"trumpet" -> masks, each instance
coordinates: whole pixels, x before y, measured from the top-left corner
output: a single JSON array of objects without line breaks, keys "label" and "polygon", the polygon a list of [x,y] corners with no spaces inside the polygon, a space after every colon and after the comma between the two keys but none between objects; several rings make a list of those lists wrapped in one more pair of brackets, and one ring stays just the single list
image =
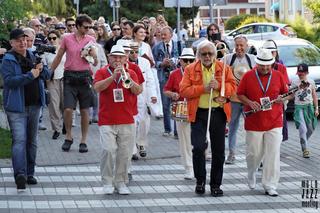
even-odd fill
[{"label": "trumpet", "polygon": [[131,88],[133,85],[133,83],[131,79],[128,75],[126,71],[123,66],[118,66],[114,71],[114,72],[118,72],[120,71],[122,83],[122,86],[127,89]]}]

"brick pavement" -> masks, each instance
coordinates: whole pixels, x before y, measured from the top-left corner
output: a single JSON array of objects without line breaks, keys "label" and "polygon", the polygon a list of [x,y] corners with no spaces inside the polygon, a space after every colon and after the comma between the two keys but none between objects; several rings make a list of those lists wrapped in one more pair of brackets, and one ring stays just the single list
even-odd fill
[{"label": "brick pavement", "polygon": [[9,160],[0,160],[0,213],[15,212],[121,212],[247,212],[320,212],[319,208],[301,208],[301,181],[305,179],[312,180],[320,180],[320,168],[319,164],[320,154],[320,132],[318,127],[310,142],[311,158],[307,159],[302,158],[297,130],[294,129],[294,123],[289,120],[289,141],[283,143],[281,154],[281,177],[278,191],[280,196],[276,198],[265,196],[261,183],[261,173],[259,172],[257,180],[258,185],[256,190],[249,190],[246,184],[246,171],[244,137],[243,128],[239,132],[239,137],[237,163],[233,165],[225,165],[223,187],[226,196],[219,198],[213,198],[208,193],[204,196],[197,196],[194,192],[194,180],[190,181],[183,180],[183,168],[180,164],[178,141],[172,138],[162,137],[162,121],[152,120],[150,136],[150,145],[147,158],[133,163],[133,180],[129,185],[132,194],[127,196],[113,195],[103,195],[98,165],[100,152],[99,141],[99,135],[97,125],[90,125],[89,152],[84,154],[78,153],[78,145],[80,128],[75,126],[75,141],[70,152],[66,153],[61,151],[62,138],[56,141],[50,139],[52,131],[40,131],[36,174],[39,181],[38,185],[29,187],[25,192],[21,193],[16,192]]}]

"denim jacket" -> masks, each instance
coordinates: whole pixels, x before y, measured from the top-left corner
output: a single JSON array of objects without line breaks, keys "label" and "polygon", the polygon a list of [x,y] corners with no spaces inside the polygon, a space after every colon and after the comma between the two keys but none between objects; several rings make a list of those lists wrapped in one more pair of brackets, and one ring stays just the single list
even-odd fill
[{"label": "denim jacket", "polygon": [[[156,66],[155,64],[155,66],[157,70],[159,82],[166,82],[168,79],[168,73],[166,77],[165,73],[166,74],[164,69],[160,67],[160,65],[163,61],[167,54],[166,55],[165,45],[163,41],[161,42],[160,42],[152,48],[152,51]],[[178,51],[178,47],[177,42],[173,42],[173,44],[170,55],[171,55],[171,60],[172,58],[174,62],[177,62],[179,55]],[[170,71],[174,70],[177,67],[173,67]]]},{"label": "denim jacket", "polygon": [[[13,54],[7,53],[4,57],[2,63],[0,72],[1,72],[4,83],[3,96],[3,103],[5,111],[23,113],[25,110],[24,85],[28,84],[34,80],[34,78],[31,71],[23,74],[21,67]],[[41,102],[38,104],[43,107],[45,104],[44,80],[50,80],[51,72],[45,64],[39,76],[40,80],[39,79],[40,98]],[[28,51],[32,61],[35,61],[35,57],[33,53],[29,49]]]}]

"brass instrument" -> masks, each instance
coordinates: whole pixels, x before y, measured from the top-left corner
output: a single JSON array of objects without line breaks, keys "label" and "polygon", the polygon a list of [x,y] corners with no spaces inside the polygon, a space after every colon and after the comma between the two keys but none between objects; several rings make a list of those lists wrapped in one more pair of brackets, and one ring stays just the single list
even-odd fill
[{"label": "brass instrument", "polygon": [[243,75],[249,70],[251,69],[247,66],[249,65],[244,64],[240,64],[236,66],[232,69],[233,73],[234,76],[237,82],[238,85]]},{"label": "brass instrument", "polygon": [[122,83],[122,86],[127,89],[131,88],[133,85],[133,83],[131,79],[128,75],[126,71],[122,65],[120,66],[119,66],[113,71],[116,72],[120,71]]}]

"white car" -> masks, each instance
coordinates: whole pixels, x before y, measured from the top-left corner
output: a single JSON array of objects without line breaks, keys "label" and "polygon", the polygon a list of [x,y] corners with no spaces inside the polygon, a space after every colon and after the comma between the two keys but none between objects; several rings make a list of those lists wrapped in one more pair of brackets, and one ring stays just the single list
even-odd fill
[{"label": "white car", "polygon": [[230,48],[230,50],[234,50],[234,37],[240,34],[242,34],[246,36],[248,40],[257,40],[278,39],[276,40],[282,39],[286,39],[289,37],[296,37],[296,34],[292,28],[288,24],[260,22],[261,23],[254,23],[246,25],[231,31],[223,36],[223,39],[226,41]]},{"label": "white car", "polygon": [[[301,63],[306,63],[309,67],[309,72],[308,77],[314,80],[317,87],[318,103],[320,99],[320,49],[310,42],[306,40],[297,38],[287,38],[289,39],[278,40],[274,40],[278,47],[279,56],[282,61],[287,68],[287,71],[290,82],[294,79],[299,77],[296,75],[297,69],[297,65]],[[248,40],[249,49],[249,53],[253,53],[263,45],[264,41]],[[289,103],[288,107],[287,112],[293,112],[293,105]]]}]

